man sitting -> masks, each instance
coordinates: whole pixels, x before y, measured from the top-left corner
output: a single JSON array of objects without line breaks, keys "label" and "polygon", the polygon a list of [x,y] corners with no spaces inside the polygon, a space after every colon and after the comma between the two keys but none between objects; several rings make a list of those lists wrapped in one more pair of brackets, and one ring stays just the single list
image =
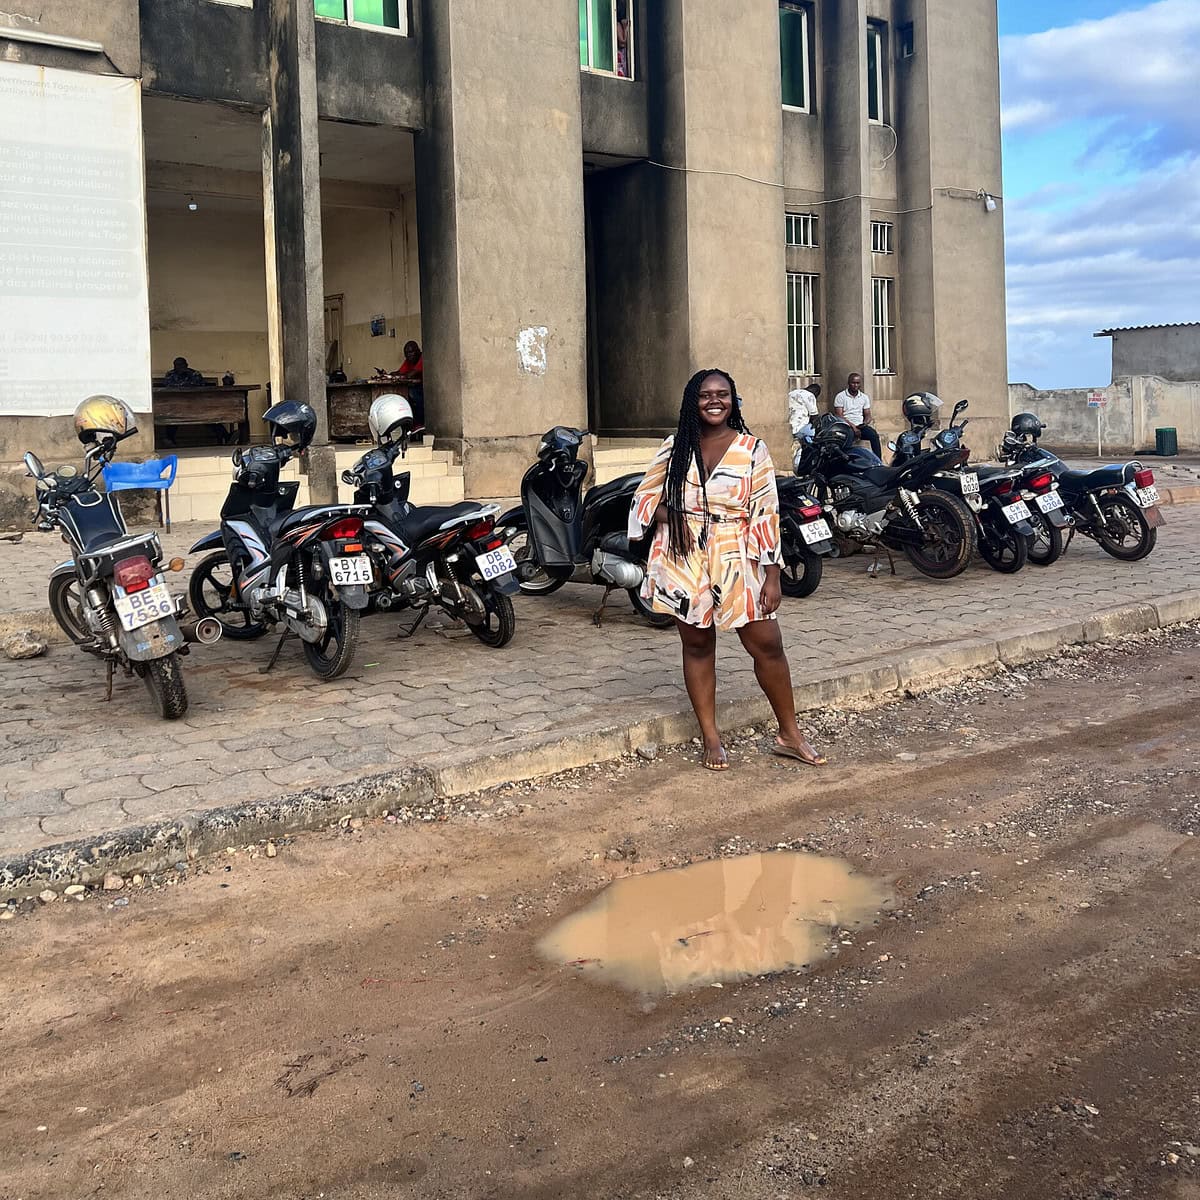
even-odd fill
[{"label": "man sitting", "polygon": [[[202,388],[208,385],[200,372],[190,367],[186,359],[181,356],[173,360],[172,370],[166,374],[163,380],[163,386],[167,388]],[[236,431],[227,425],[214,423],[209,428],[220,444],[227,444]],[[177,446],[177,425],[164,426],[164,436],[171,447]]]},{"label": "man sitting", "polygon": [[862,376],[857,373],[850,373],[847,382],[847,388],[835,396],[834,407],[835,413],[849,422],[855,431],[856,437],[869,442],[876,457],[880,456],[881,446],[879,436],[871,424],[871,401],[869,395],[862,391]]}]

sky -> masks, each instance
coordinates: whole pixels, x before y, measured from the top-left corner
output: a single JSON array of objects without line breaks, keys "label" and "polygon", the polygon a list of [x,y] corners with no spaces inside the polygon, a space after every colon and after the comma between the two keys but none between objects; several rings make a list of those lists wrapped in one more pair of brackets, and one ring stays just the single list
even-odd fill
[{"label": "sky", "polygon": [[1092,337],[1096,330],[1117,326],[1200,320],[1200,0],[999,0],[1008,320],[1009,379],[1041,387],[1092,386],[1109,382],[1111,341]]}]

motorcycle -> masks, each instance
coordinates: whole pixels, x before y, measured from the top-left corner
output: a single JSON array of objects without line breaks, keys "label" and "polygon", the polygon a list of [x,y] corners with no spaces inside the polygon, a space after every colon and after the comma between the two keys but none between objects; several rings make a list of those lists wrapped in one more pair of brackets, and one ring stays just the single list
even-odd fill
[{"label": "motorcycle", "polygon": [[404,429],[397,440],[386,440],[368,451],[342,475],[343,482],[355,489],[354,502],[370,508],[363,527],[366,552],[374,562],[376,582],[369,593],[373,611],[417,610],[416,619],[400,636],[412,636],[434,604],[455,619],[461,619],[480,642],[495,649],[507,645],[515,633],[515,616],[509,596],[518,590],[515,574],[519,566],[494,525],[499,506],[466,502],[448,506],[415,507],[408,500],[411,476],[407,470],[395,476],[392,464],[406,453],[410,431]]},{"label": "motorcycle", "polygon": [[[1065,462],[1037,444],[1037,435],[1044,426],[1034,418],[1040,428],[1034,433],[1006,432],[998,450],[999,456],[1009,462],[1039,467],[1041,473],[1050,474],[1057,484],[1066,512],[1072,523],[1063,553],[1077,531],[1095,540],[1106,553],[1121,561],[1137,561],[1149,555],[1156,545],[1157,529],[1165,525],[1153,472],[1136,460],[1083,471],[1070,469]],[[1030,414],[1019,414],[1014,420],[1014,425]]]},{"label": "motorcycle", "polygon": [[783,595],[793,598],[804,598],[815,592],[822,578],[824,557],[835,552],[833,534],[826,519],[823,507],[796,476],[776,475],[780,521],[780,537],[783,562],[780,579]]},{"label": "motorcycle", "polygon": [[973,516],[962,500],[935,486],[934,476],[966,461],[969,453],[956,442],[937,442],[899,467],[884,466],[871,451],[854,446],[854,428],[831,413],[817,417],[811,438],[802,442],[796,461],[796,475],[810,483],[830,519],[838,556],[868,547],[883,548],[895,572],[892,549],[900,549],[918,571],[934,579],[950,579],[962,573],[969,563],[976,538]]},{"label": "motorcycle", "polygon": [[371,510],[366,505],[319,505],[294,508],[299,482],[279,483],[280,470],[299,450],[276,444],[237,449],[233,456],[233,481],[220,513],[221,527],[195,543],[190,553],[213,551],[196,566],[189,583],[189,601],[196,614],[217,618],[228,638],[243,640],[259,638],[281,623],[284,631],[264,673],[273,667],[288,636],[299,636],[308,665],[323,681],[338,678],[350,667],[356,651],[361,611],[368,606],[368,589],[374,580],[373,564],[364,547],[364,523]]},{"label": "motorcycle", "polygon": [[1071,528],[1072,524],[1055,478],[1045,467],[1044,460],[1023,465],[1024,471],[1020,481],[1021,495],[1031,510],[1030,520],[1034,530],[1029,546],[1029,562],[1036,566],[1050,566],[1061,557],[1065,545],[1062,530]]},{"label": "motorcycle", "polygon": [[[38,530],[59,530],[73,556],[53,569],[49,585],[49,605],[56,622],[77,646],[102,658],[106,665],[106,699],[111,700],[114,670],[142,678],[162,718],[179,720],[187,711],[188,701],[180,658],[190,649],[178,621],[182,604],[168,589],[164,572],[183,569],[182,558],[163,566],[164,555],[156,533],[130,534],[115,495],[95,490],[95,481],[115,452],[115,439],[103,438],[86,448],[83,474],[69,464],[48,472],[36,455],[26,452],[23,465],[34,480],[38,505],[35,515]],[[201,621],[189,632],[195,640],[210,643],[220,638],[220,626]]]},{"label": "motorcycle", "polygon": [[655,628],[669,628],[675,623],[672,615],[658,612],[639,594],[645,575],[651,537],[631,542],[627,535],[628,517],[641,474],[629,474],[581,494],[588,466],[577,458],[586,431],[559,426],[544,433],[537,450],[537,461],[526,471],[521,484],[521,504],[498,517],[499,531],[512,548],[517,565],[517,581],[522,594],[548,596],[573,579],[578,569],[588,568],[591,583],[605,587],[604,597],[592,620],[599,625],[612,590],[625,589],[635,611]]}]

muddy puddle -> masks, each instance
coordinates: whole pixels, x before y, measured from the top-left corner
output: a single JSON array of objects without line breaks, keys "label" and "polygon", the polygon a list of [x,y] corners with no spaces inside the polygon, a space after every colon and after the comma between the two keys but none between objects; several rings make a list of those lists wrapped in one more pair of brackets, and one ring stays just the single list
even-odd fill
[{"label": "muddy puddle", "polygon": [[538,952],[551,962],[576,966],[596,978],[637,993],[653,996],[810,965],[832,951],[830,931],[868,923],[892,904],[892,891],[885,882],[855,873],[847,863],[834,858],[795,852],[771,852],[706,862],[624,878],[611,884],[588,906],[559,923],[538,943]]}]

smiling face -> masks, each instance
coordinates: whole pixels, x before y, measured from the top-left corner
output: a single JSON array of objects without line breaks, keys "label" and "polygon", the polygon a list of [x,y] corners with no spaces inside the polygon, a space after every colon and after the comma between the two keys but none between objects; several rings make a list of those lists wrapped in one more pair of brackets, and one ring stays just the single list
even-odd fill
[{"label": "smiling face", "polygon": [[713,373],[706,376],[700,386],[698,397],[699,413],[702,426],[717,427],[728,424],[733,405],[733,395],[729,380],[721,374]]}]

